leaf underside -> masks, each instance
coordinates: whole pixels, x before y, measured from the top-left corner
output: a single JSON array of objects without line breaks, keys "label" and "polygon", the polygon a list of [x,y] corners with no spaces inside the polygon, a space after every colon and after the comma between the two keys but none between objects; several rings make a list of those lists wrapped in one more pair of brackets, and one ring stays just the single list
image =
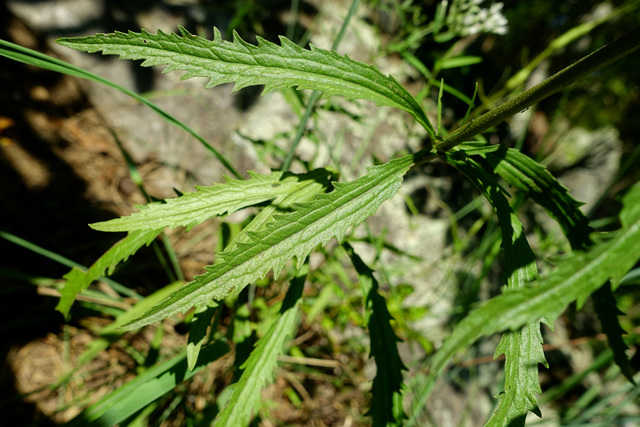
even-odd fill
[{"label": "leaf underside", "polygon": [[323,98],[336,95],[351,99],[360,99],[372,101],[378,105],[398,108],[407,111],[433,136],[433,129],[420,105],[394,78],[383,74],[373,67],[329,51],[311,45],[310,49],[304,49],[281,35],[280,46],[257,36],[257,45],[248,44],[234,32],[232,42],[224,41],[219,30],[215,27],[213,42],[191,34],[180,26],[180,34],[161,32],[153,34],[141,29],[141,34],[130,31],[126,33],[118,32],[78,38],[61,38],[56,41],[63,46],[92,53],[101,51],[105,54],[120,55],[121,59],[144,60],[142,66],[166,65],[164,72],[182,70],[187,72],[180,78],[205,77],[210,79],[207,88],[226,83],[235,83],[233,91],[252,85],[264,85],[264,93],[288,87],[323,91]]},{"label": "leaf underside", "polygon": [[402,178],[413,162],[413,156],[409,155],[369,169],[368,174],[350,183],[334,183],[334,191],[321,195],[311,202],[294,206],[294,212],[274,216],[274,220],[261,231],[246,233],[251,242],[239,242],[230,249],[219,254],[215,264],[205,268],[207,272],[173,294],[166,300],[124,328],[131,330],[150,324],[195,306],[201,306],[211,299],[218,300],[237,294],[248,284],[264,276],[272,269],[276,278],[287,261],[296,257],[299,265],[314,247],[325,244],[334,237],[341,241],[347,231],[375,213],[382,202],[392,197],[400,186]]},{"label": "leaf underside", "polygon": [[89,287],[90,284],[101,276],[107,271],[107,275],[111,274],[119,262],[125,261],[133,254],[144,245],[148,245],[160,234],[161,230],[155,230],[136,231],[129,233],[126,237],[115,244],[106,252],[86,271],[84,271],[78,268],[74,268],[63,277],[67,280],[61,291],[61,297],[56,309],[66,316],[67,316],[73,302],[78,294]]},{"label": "leaf underside", "polygon": [[250,179],[240,180],[225,177],[225,182],[208,186],[196,186],[196,192],[187,192],[176,198],[166,199],[164,203],[156,203],[147,205],[138,212],[131,215],[103,222],[91,224],[92,228],[101,231],[126,231],[156,229],[181,226],[189,228],[210,218],[235,212],[241,209],[293,193],[314,192],[326,186],[331,173],[325,169],[317,169],[309,173],[298,175],[290,173],[274,172],[268,175],[260,175],[249,171]]}]

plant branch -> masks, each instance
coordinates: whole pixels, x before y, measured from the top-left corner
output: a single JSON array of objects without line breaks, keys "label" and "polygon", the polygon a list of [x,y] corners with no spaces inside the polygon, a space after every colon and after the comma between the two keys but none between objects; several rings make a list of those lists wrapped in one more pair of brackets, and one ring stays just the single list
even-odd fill
[{"label": "plant branch", "polygon": [[535,86],[475,119],[451,134],[443,140],[435,145],[436,149],[440,152],[445,152],[463,142],[471,140],[474,136],[479,134],[546,98],[560,91],[581,78],[610,64],[640,48],[640,27],[636,27],[628,33],[590,54]]}]

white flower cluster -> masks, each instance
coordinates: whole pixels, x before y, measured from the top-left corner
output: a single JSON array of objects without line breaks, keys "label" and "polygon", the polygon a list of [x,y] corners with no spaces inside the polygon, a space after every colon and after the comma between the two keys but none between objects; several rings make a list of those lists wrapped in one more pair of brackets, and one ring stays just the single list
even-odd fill
[{"label": "white flower cluster", "polygon": [[[508,22],[502,13],[503,3],[498,2],[494,3],[488,8],[480,7],[484,0],[453,0],[447,14],[446,23],[449,28],[449,31],[460,36],[465,36],[480,33],[493,33],[502,35],[507,33],[508,29],[507,26]],[[443,0],[443,8],[447,6],[448,0]]]}]

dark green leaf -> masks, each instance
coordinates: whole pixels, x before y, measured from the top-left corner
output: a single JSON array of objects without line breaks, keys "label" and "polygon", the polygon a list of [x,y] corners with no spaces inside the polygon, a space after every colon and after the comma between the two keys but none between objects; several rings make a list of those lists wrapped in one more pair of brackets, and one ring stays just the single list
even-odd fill
[{"label": "dark green leaf", "polygon": [[370,336],[370,356],[374,358],[376,366],[376,375],[373,381],[372,390],[372,399],[368,413],[373,419],[373,426],[400,426],[406,418],[402,405],[402,392],[403,382],[402,371],[406,369],[398,353],[397,342],[400,341],[391,327],[391,316],[388,311],[385,300],[378,292],[378,283],[373,275],[373,271],[364,263],[349,244],[342,244],[349,255],[356,270],[357,275],[364,294],[366,318]]}]

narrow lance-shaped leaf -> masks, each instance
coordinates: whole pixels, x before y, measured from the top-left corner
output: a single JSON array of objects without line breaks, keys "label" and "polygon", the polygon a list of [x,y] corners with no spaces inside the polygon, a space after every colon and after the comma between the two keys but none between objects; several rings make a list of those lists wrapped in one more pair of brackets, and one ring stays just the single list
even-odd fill
[{"label": "narrow lance-shaped leaf", "polygon": [[317,169],[306,174],[297,175],[292,173],[274,172],[269,175],[260,175],[249,171],[251,179],[245,180],[238,180],[225,177],[225,183],[215,184],[211,186],[196,186],[196,192],[188,192],[179,197],[166,200],[164,204],[156,203],[147,205],[141,211],[128,216],[104,222],[95,223],[90,226],[99,231],[123,231],[157,229],[167,227],[183,226],[188,228],[215,216],[234,212],[240,209],[270,200],[283,195],[309,187],[321,187],[325,185],[330,172],[325,169]]},{"label": "narrow lance-shaped leaf", "polygon": [[124,33],[118,32],[86,37],[57,39],[58,44],[78,50],[120,55],[122,59],[145,60],[142,66],[166,65],[164,72],[183,70],[187,72],[180,78],[205,77],[210,79],[207,88],[226,83],[235,83],[234,91],[253,85],[265,85],[265,93],[277,89],[289,87],[322,91],[324,97],[336,95],[351,99],[362,99],[372,101],[378,105],[399,108],[408,112],[433,136],[433,129],[420,105],[396,80],[367,65],[330,51],[311,46],[310,50],[304,49],[282,36],[278,45],[257,37],[257,46],[247,43],[234,33],[233,42],[223,41],[219,30],[214,27],[214,40],[210,41],[191,34],[180,26],[180,35],[159,31],[156,35],[143,30],[139,33],[132,32]]},{"label": "narrow lance-shaped leaf", "polygon": [[625,314],[618,309],[615,297],[610,283],[607,283],[593,293],[592,298],[594,308],[599,319],[603,330],[607,337],[607,341],[614,355],[614,361],[620,369],[622,374],[633,384],[635,384],[631,363],[626,353],[628,347],[624,340],[623,336],[626,332],[620,324],[618,316]]},{"label": "narrow lance-shaped leaf", "polygon": [[260,399],[260,391],[272,379],[278,356],[284,353],[285,346],[295,333],[299,320],[299,304],[307,274],[302,272],[292,281],[277,318],[264,336],[259,339],[254,349],[242,367],[243,371],[238,381],[234,386],[234,391],[226,405],[213,423],[217,426],[227,426],[231,427],[248,425],[252,415]]},{"label": "narrow lance-shaped leaf", "polygon": [[318,196],[314,201],[296,206],[294,212],[277,216],[262,232],[250,233],[251,243],[239,242],[232,250],[220,253],[214,265],[206,268],[207,272],[200,276],[142,317],[128,325],[126,329],[135,329],[163,319],[176,313],[184,311],[195,305],[201,305],[212,299],[219,300],[231,294],[237,294],[249,283],[263,277],[272,269],[277,276],[287,261],[295,257],[299,264],[314,247],[325,244],[335,236],[340,242],[347,231],[375,213],[382,202],[392,197],[400,186],[402,178],[414,161],[414,155],[409,155],[369,169],[366,175],[350,183],[334,183],[334,191]]},{"label": "narrow lance-shaped leaf", "polygon": [[[319,169],[298,177],[300,181],[294,186],[290,188],[286,194],[279,195],[272,203],[261,210],[256,216],[235,238],[225,250],[230,251],[241,242],[251,242],[251,233],[257,232],[265,228],[266,224],[272,220],[274,215],[281,210],[288,210],[296,203],[310,202],[317,194],[325,192],[328,185],[327,170]],[[201,306],[192,320],[188,340],[187,355],[190,368],[195,364],[201,347],[206,338],[205,331],[210,322],[215,310],[204,310]],[[211,300],[205,307],[212,306]],[[267,189],[273,189],[271,184]],[[302,179],[303,176],[310,179]]]},{"label": "narrow lance-shaped leaf", "polygon": [[[593,243],[589,235],[593,232],[586,217],[579,208],[580,204],[571,197],[566,188],[541,165],[519,151],[501,146],[487,146],[476,149],[479,153],[505,181],[524,192],[547,211],[560,225],[573,250],[587,250]],[[628,348],[623,339],[624,331],[620,325],[618,317],[621,313],[618,309],[612,291],[611,286],[607,284],[598,289],[593,295],[594,307],[608,340],[610,346],[614,353],[614,359],[624,375],[633,383],[633,375],[629,359],[625,353]],[[469,149],[464,152],[471,153]]]},{"label": "narrow lance-shaped leaf", "polygon": [[621,216],[623,227],[611,240],[597,243],[587,252],[575,251],[560,260],[557,266],[545,277],[535,281],[528,286],[517,289],[508,289],[482,306],[475,309],[461,321],[452,335],[434,357],[431,368],[435,375],[441,372],[452,353],[457,350],[459,341],[472,342],[482,336],[505,330],[516,330],[528,323],[534,322],[543,317],[552,324],[568,305],[576,301],[579,308],[591,294],[610,279],[615,286],[640,258],[640,184],[635,184],[624,199],[624,205]]},{"label": "narrow lance-shaped leaf", "polygon": [[392,318],[388,311],[385,300],[378,292],[378,283],[373,275],[373,271],[364,263],[349,244],[343,244],[350,257],[355,268],[363,291],[365,303],[365,316],[370,336],[370,356],[374,358],[376,366],[376,374],[372,386],[372,399],[368,413],[373,419],[372,426],[400,426],[406,418],[402,404],[402,392],[403,382],[402,371],[406,369],[399,355],[397,345],[399,339],[395,334],[391,325]]},{"label": "narrow lance-shaped leaf", "polygon": [[[587,218],[580,210],[581,203],[573,199],[566,188],[544,167],[519,151],[499,145],[489,146],[489,152],[483,147],[479,147],[477,151],[489,164],[496,174],[500,175],[506,182],[524,192],[534,201],[545,209],[559,224],[574,250],[587,248],[591,243],[589,235],[592,231]],[[473,155],[475,150],[465,150],[466,154]]]},{"label": "narrow lance-shaped leaf", "polygon": [[129,233],[126,237],[115,244],[106,252],[86,271],[80,269],[75,267],[63,277],[67,280],[61,291],[61,299],[56,307],[63,315],[67,316],[75,298],[79,293],[88,288],[90,284],[108,270],[107,274],[110,275],[118,264],[126,259],[144,245],[148,245],[160,234],[161,230],[155,230],[136,231]]},{"label": "narrow lance-shaped leaf", "polygon": [[[500,397],[500,404],[486,425],[493,426],[524,426],[524,421],[528,412],[533,411],[540,415],[536,402],[541,392],[538,376],[538,364],[547,365],[542,346],[542,339],[539,321],[536,320],[517,330],[504,332],[494,356],[505,355],[505,390]],[[495,209],[502,233],[502,244],[505,260],[505,275],[507,279],[507,289],[515,289],[523,287],[537,276],[535,257],[526,239],[522,225],[511,208],[503,191],[493,176],[486,172],[478,163],[459,152],[447,156],[447,161],[467,176],[483,193]],[[458,345],[469,345],[470,342],[458,341]],[[456,341],[455,330],[450,339]]]}]

